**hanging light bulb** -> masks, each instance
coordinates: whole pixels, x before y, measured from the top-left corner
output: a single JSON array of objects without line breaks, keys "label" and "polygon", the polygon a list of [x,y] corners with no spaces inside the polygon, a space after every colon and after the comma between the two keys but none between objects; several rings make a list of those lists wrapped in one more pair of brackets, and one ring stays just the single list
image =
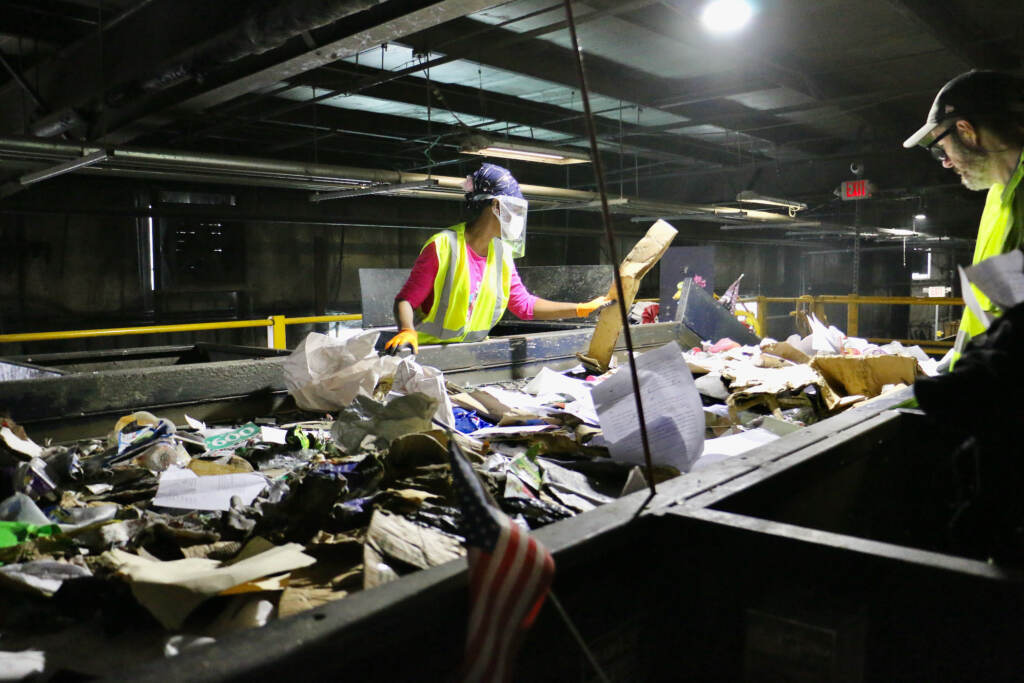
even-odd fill
[{"label": "hanging light bulb", "polygon": [[737,32],[747,24],[752,17],[754,10],[750,3],[745,0],[713,0],[705,6],[701,16],[702,22],[708,31],[715,34],[725,34]]}]

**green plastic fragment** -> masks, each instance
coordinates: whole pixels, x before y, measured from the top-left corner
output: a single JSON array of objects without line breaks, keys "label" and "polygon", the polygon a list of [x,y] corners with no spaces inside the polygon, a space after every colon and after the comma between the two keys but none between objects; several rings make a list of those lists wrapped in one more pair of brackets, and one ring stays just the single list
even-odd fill
[{"label": "green plastic fragment", "polygon": [[61,533],[60,527],[56,524],[42,525],[36,525],[19,522],[0,521],[0,548],[12,547],[37,537],[47,537]]}]

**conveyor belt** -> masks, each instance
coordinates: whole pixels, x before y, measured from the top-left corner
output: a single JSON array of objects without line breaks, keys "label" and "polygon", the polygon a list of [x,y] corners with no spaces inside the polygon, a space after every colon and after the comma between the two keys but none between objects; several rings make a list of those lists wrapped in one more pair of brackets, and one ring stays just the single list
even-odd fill
[{"label": "conveyor belt", "polygon": [[[283,357],[267,357],[242,360],[146,367],[69,374],[62,377],[0,382],[0,409],[6,409],[17,422],[31,428],[33,435],[61,440],[105,434],[118,416],[137,410],[153,410],[178,421],[185,410],[197,418],[218,416],[224,419],[271,412],[287,399],[282,369]],[[560,370],[577,364],[576,353],[587,348],[593,329],[577,329],[488,339],[482,342],[421,347],[418,362],[441,369],[449,380],[457,383],[474,384],[532,377],[544,366]],[[686,347],[700,342],[687,329],[673,322],[633,327],[633,339],[637,351],[655,348],[676,339]],[[625,350],[620,336],[619,355]]]}]

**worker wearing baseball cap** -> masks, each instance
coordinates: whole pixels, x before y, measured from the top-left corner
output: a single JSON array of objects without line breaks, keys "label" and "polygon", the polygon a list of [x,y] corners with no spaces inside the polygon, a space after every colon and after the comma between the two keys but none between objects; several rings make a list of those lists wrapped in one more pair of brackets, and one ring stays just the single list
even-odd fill
[{"label": "worker wearing baseball cap", "polygon": [[507,169],[485,162],[475,173],[467,177],[463,187],[469,220],[437,233],[426,242],[405,284],[395,297],[394,312],[399,331],[385,346],[385,351],[394,352],[406,346],[417,353],[419,344],[445,344],[455,342],[484,340],[508,307],[518,318],[545,320],[588,316],[612,302],[606,295],[581,303],[550,301],[530,294],[522,284],[512,259],[524,254],[527,205],[517,181]]},{"label": "worker wearing baseball cap", "polygon": [[[981,219],[972,264],[1021,247],[1024,242],[1024,190],[1019,191],[1024,168],[1024,78],[1001,72],[972,70],[949,81],[936,95],[924,125],[903,143],[906,148],[918,146],[930,151],[943,166],[957,171],[967,189],[989,191]],[[986,325],[969,310],[965,309],[951,360],[955,361],[969,340],[985,331]],[[992,310],[994,305],[976,288],[974,294],[983,309]]]}]

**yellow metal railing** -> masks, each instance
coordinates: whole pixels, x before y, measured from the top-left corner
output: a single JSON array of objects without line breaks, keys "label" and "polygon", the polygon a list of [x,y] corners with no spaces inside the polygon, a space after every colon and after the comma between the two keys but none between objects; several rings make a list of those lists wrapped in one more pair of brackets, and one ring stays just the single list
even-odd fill
[{"label": "yellow metal railing", "polygon": [[294,324],[308,324],[360,320],[362,316],[358,314],[315,316],[289,318],[281,315],[269,316],[268,319],[160,325],[47,332],[0,334],[0,343],[75,339],[113,336],[168,333],[262,327],[267,327],[268,348],[286,349],[286,326]]},{"label": "yellow metal railing", "polygon": [[[815,296],[806,295],[798,297],[743,297],[738,301],[757,303],[756,319],[757,326],[762,332],[766,329],[767,319],[767,303],[794,303],[794,312],[807,309],[820,318],[824,318],[824,308],[826,304],[845,304],[847,308],[847,316],[845,333],[850,337],[857,336],[859,324],[859,305],[919,305],[942,306],[961,306],[965,304],[962,298],[950,297],[898,297],[839,295],[821,295]],[[942,348],[952,348],[953,342],[934,340],[887,339],[869,338],[870,342],[880,342],[897,341],[904,344],[917,344],[923,346]]]}]

